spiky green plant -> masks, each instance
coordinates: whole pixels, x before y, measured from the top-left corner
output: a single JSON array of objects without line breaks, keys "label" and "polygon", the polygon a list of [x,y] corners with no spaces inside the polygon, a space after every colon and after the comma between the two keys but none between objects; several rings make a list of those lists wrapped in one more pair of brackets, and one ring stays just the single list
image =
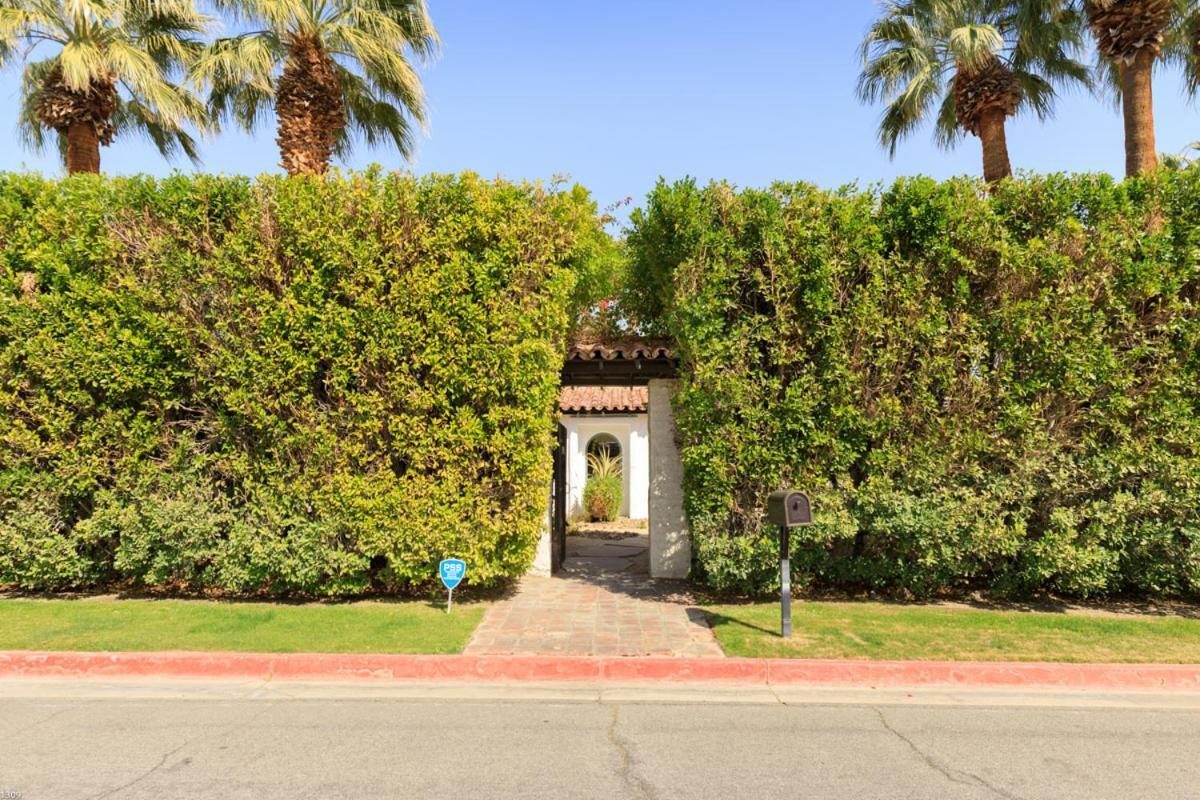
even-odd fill
[{"label": "spiky green plant", "polygon": [[622,458],[605,447],[587,454],[588,476],[584,489],[584,505],[586,513],[594,521],[612,521],[619,515],[622,498]]},{"label": "spiky green plant", "polygon": [[870,28],[860,48],[864,66],[858,84],[859,98],[866,103],[884,102],[885,110],[878,129],[881,144],[894,156],[898,141],[932,118],[936,142],[943,147],[952,147],[965,132],[977,135],[982,142],[984,178],[991,184],[1011,174],[1005,128],[1007,118],[1026,108],[1043,120],[1050,116],[1058,89],[1073,83],[1089,84],[1090,72],[1077,58],[1084,38],[1077,10],[1053,0],[895,0],[885,3],[880,17]]},{"label": "spiky green plant", "polygon": [[217,5],[250,30],[215,41],[196,62],[192,77],[209,91],[209,108],[219,118],[231,119],[247,131],[256,129],[273,107],[277,117],[277,138],[283,168],[290,174],[320,174],[326,172],[332,157],[348,155],[356,138],[371,146],[390,141],[403,156],[410,156],[414,143],[413,123],[424,127],[426,112],[422,83],[409,58],[426,59],[434,54],[439,40],[423,0],[215,0]]},{"label": "spiky green plant", "polygon": [[[198,153],[188,126],[205,124],[205,106],[180,83],[187,64],[202,47],[200,38],[209,20],[188,0],[4,0],[0,7],[0,65],[24,62],[18,134],[27,145],[38,151],[47,144],[47,131],[55,133],[69,173],[100,171],[100,147],[127,133],[141,133],[167,158],[182,152],[195,162]],[[50,49],[44,59],[30,57]]]},{"label": "spiky green plant", "polygon": [[612,477],[621,477],[622,471],[622,460],[620,455],[616,455],[605,448],[588,454],[587,458],[588,470],[591,477],[607,478]]}]

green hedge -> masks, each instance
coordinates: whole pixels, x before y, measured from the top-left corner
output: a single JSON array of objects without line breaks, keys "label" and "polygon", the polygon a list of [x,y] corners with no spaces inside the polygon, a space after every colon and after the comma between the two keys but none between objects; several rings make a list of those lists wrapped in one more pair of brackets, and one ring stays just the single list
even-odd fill
[{"label": "green hedge", "polygon": [[812,490],[818,524],[802,533],[792,559],[797,581],[820,587],[887,590],[922,595],[982,588],[1012,596],[1045,590],[1079,597],[1118,593],[1179,595],[1200,593],[1200,168],[1119,183],[1101,176],[1051,176],[1006,182],[992,197],[971,181],[902,180],[886,191],[826,190],[782,183],[760,191],[686,182],[658,186],[631,225],[633,315],[679,341],[685,372],[676,403],[686,475],[686,507],[696,541],[697,573],[715,588],[756,593],[776,588],[774,540],[762,517],[766,492],[785,485]]},{"label": "green hedge", "polygon": [[0,174],[0,585],[52,590],[124,583],[174,589],[317,594],[401,591],[429,581],[442,557],[464,557],[476,585],[520,575],[530,563],[544,515],[561,356],[581,287],[612,247],[585,192],[485,181],[473,176],[420,178],[372,173],[325,179],[195,177],[45,180],[31,175]]}]

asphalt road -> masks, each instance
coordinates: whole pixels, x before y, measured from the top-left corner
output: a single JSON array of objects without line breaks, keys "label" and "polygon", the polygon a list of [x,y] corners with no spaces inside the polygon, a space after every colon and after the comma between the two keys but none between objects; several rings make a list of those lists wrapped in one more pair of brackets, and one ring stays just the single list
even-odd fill
[{"label": "asphalt road", "polygon": [[126,684],[116,685],[0,683],[0,800],[99,798],[589,798],[938,798],[1200,798],[1200,700],[1143,695],[1122,697],[850,692],[662,692],[463,688]]}]

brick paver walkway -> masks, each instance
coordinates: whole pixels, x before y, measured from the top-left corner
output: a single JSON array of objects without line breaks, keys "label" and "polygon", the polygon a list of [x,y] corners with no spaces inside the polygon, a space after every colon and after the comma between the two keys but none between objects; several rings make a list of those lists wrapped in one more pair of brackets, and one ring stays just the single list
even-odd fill
[{"label": "brick paver walkway", "polygon": [[724,656],[706,620],[680,581],[652,581],[645,572],[647,536],[643,533],[620,538],[569,537],[565,567],[556,577],[525,577],[512,596],[492,606],[464,651],[473,655],[493,654],[608,656],[664,656],[719,657]]}]

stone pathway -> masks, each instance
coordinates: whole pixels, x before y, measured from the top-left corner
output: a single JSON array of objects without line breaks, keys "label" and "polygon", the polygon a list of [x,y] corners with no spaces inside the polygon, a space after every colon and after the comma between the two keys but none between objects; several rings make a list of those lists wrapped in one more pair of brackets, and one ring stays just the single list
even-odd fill
[{"label": "stone pathway", "polygon": [[514,595],[492,606],[464,651],[468,655],[522,654],[527,655],[724,657],[702,612],[695,606],[682,581],[653,581],[648,574],[648,536],[645,532],[591,530],[584,535],[569,535],[563,570],[553,577],[528,576],[520,581]]}]

